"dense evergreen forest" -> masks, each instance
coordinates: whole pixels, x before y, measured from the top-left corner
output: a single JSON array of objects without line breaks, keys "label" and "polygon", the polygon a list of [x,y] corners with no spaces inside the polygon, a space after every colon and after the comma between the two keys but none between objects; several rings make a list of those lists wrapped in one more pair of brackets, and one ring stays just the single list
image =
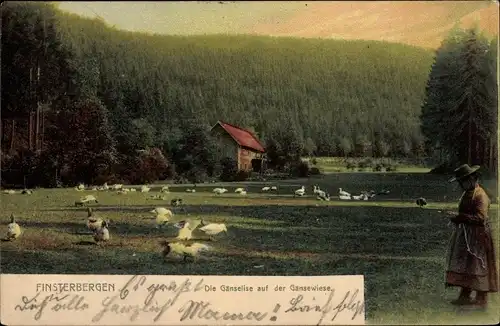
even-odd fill
[{"label": "dense evergreen forest", "polygon": [[[485,166],[485,172],[492,177],[497,176],[498,170],[498,89],[497,80],[498,46],[497,38],[489,39],[475,28],[464,30],[456,28],[451,33],[436,53],[435,60],[429,78],[421,114],[422,130],[427,142],[426,146],[442,154],[441,161],[450,163],[458,161]],[[444,168],[449,168],[450,164],[444,164]]]},{"label": "dense evergreen forest", "polygon": [[[193,180],[218,175],[224,168],[216,158],[216,142],[207,134],[210,127],[219,119],[253,130],[270,150],[270,158],[295,158],[304,155],[358,157],[395,157],[422,158],[433,154],[437,148],[442,160],[455,160],[463,153],[444,140],[454,136],[443,133],[444,120],[425,112],[437,112],[442,97],[431,93],[441,76],[436,71],[439,60],[448,62],[448,54],[439,54],[433,67],[434,53],[421,48],[384,42],[281,38],[250,36],[170,36],[121,31],[109,26],[99,19],[88,19],[60,11],[53,5],[46,3],[9,2],[2,5],[2,182],[51,186],[58,180],[64,183],[85,182],[94,183],[119,179],[131,182],[142,182],[180,175]],[[490,51],[475,76],[483,76],[493,62]],[[486,155],[482,149],[483,159],[491,163],[496,153]],[[484,104],[492,110],[491,93]],[[481,144],[491,149],[494,142],[487,140]],[[439,127],[439,138],[431,131]],[[487,40],[479,39],[488,47],[492,46]],[[472,107],[479,103],[471,100],[468,105]],[[487,133],[492,140],[490,125]]]}]

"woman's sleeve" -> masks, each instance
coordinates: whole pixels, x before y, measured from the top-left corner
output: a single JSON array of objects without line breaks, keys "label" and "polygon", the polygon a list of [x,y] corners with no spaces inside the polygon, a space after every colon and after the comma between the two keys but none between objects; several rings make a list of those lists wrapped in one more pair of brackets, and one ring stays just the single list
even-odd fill
[{"label": "woman's sleeve", "polygon": [[476,225],[484,225],[484,223],[488,213],[489,203],[489,199],[487,195],[483,192],[476,196],[472,202],[474,206],[472,210],[475,214],[471,214],[459,213],[458,215],[454,220],[455,223],[462,223]]}]

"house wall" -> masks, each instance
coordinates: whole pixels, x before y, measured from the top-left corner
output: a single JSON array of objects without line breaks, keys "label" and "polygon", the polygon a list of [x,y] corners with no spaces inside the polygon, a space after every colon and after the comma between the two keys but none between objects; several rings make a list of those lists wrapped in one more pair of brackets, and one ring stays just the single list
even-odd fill
[{"label": "house wall", "polygon": [[248,172],[253,170],[252,164],[252,160],[255,159],[262,159],[262,154],[257,152],[252,151],[248,149],[242,148],[240,147],[238,151],[238,166],[239,170],[247,171]]},{"label": "house wall", "polygon": [[212,129],[211,133],[219,143],[219,151],[218,155],[219,159],[226,158],[224,157],[229,157],[235,160],[238,160],[239,151],[238,150],[238,145],[234,139],[219,125],[218,125]]},{"label": "house wall", "polygon": [[241,148],[238,144],[220,125],[216,125],[211,131],[212,136],[216,139],[219,144],[219,151],[218,155],[219,159],[229,157],[237,161],[239,170],[248,171],[253,171],[252,162],[253,159],[262,159],[262,154],[251,150],[247,148]]}]

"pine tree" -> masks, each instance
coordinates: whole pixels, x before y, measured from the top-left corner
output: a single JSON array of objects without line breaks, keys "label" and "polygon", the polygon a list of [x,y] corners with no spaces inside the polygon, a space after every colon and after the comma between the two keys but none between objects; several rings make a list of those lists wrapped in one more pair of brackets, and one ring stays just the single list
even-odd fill
[{"label": "pine tree", "polygon": [[[494,158],[491,150],[492,136],[496,132],[495,128],[497,107],[496,75],[490,51],[490,43],[475,27],[467,30],[454,29],[437,52],[435,62],[432,67],[426,91],[426,97],[421,114],[423,134],[427,137],[427,145],[440,148],[446,151],[448,161],[466,162],[470,164],[483,164],[491,168],[491,162]],[[419,140],[415,138],[413,147],[418,146]]]}]

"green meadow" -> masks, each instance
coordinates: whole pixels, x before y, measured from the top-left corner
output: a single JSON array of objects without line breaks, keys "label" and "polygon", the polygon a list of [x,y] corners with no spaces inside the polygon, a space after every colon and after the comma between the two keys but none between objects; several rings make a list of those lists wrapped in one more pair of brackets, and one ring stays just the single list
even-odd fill
[{"label": "green meadow", "polygon": [[[121,196],[114,191],[77,191],[73,189],[38,189],[31,195],[1,195],[4,229],[12,212],[24,231],[18,240],[1,243],[2,273],[129,274],[270,275],[328,275],[363,274],[365,279],[366,316],[369,323],[435,323],[463,324],[499,322],[494,305],[498,303],[498,296],[493,296],[488,311],[463,312],[450,305],[449,301],[455,298],[458,290],[444,288],[445,257],[451,229],[445,211],[456,209],[460,191],[444,177],[420,173],[339,173],[315,178],[262,183],[206,184],[197,185],[197,193],[185,192],[193,185],[171,185],[165,200],[154,200],[149,197],[159,193],[161,185],[154,185],[150,193],[132,192]],[[227,223],[228,233],[219,235],[215,241],[208,241],[207,236],[195,229],[193,241],[210,243],[214,250],[204,254],[195,262],[185,262],[175,256],[162,258],[159,240],[176,237],[176,229],[171,225],[158,230],[149,211],[155,207],[171,208],[174,213],[173,222],[187,218],[202,218],[209,222]],[[98,216],[110,220],[111,241],[101,248],[95,244],[85,225],[87,215],[85,207],[75,207],[74,202],[86,194],[94,194],[100,202],[90,205]],[[340,201],[336,196],[340,187],[354,194],[364,190],[389,190],[390,194],[377,196],[369,201]],[[311,191],[315,183],[334,196],[330,202],[318,201]],[[493,203],[490,212],[495,237],[498,243],[498,207]],[[307,187],[306,197],[294,198],[293,192],[303,184]],[[266,185],[278,185],[278,192],[263,193],[260,189]],[[171,198],[183,198],[183,207],[169,207]],[[221,195],[212,194],[212,188],[223,185],[229,191]],[[426,208],[417,207],[414,200],[421,196],[428,200]],[[248,195],[234,194],[236,187],[247,187]],[[485,182],[488,191],[492,192],[495,182]]]}]

